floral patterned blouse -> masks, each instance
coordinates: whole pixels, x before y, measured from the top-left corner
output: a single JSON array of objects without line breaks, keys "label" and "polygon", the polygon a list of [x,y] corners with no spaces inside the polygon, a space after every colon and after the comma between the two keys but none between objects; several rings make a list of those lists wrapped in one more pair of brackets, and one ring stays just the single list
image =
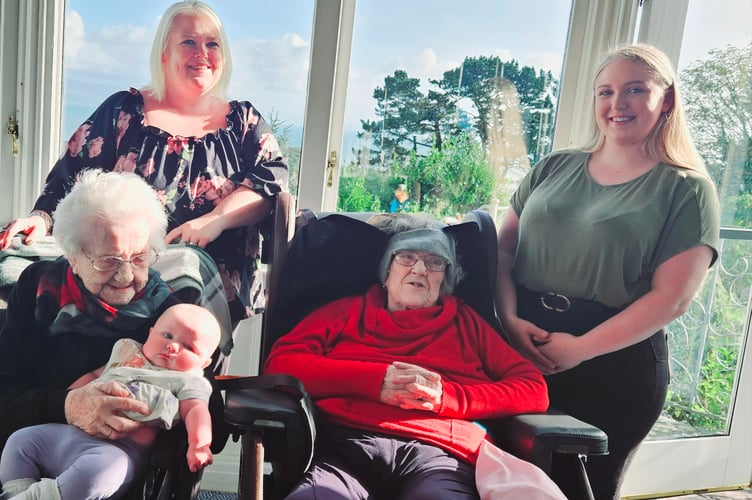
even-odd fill
[{"label": "floral patterned blouse", "polygon": [[[137,89],[115,93],[106,99],[76,131],[68,142],[67,149],[49,173],[42,193],[33,208],[52,214],[57,204],[69,191],[78,173],[84,169],[97,168],[106,171],[133,172],[144,177],[161,198],[169,215],[168,231],[187,221],[211,212],[218,202],[242,184],[268,198],[287,189],[288,167],[270,127],[248,101],[231,101],[226,127],[202,137],[174,136],[156,127],[144,125],[143,97]],[[253,314],[264,300],[257,277],[258,233],[241,227],[227,230],[205,248],[217,264],[223,277],[233,320],[238,320]]]}]

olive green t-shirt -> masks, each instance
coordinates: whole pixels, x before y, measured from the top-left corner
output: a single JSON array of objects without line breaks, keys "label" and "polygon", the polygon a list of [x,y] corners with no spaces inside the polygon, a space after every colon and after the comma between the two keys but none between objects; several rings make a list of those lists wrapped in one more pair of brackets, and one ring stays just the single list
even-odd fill
[{"label": "olive green t-shirt", "polygon": [[699,245],[707,245],[713,249],[715,262],[719,240],[720,219],[719,204],[714,186],[709,178],[691,170],[660,164],[633,180],[618,185],[600,185],[592,178],[587,169],[588,153],[570,150],[552,154],[541,161],[527,174],[511,199],[511,205],[519,217],[519,240],[512,271],[516,283],[536,291],[553,291],[575,298],[594,300],[612,307],[624,307],[649,291],[653,275],[658,266],[673,256]]}]

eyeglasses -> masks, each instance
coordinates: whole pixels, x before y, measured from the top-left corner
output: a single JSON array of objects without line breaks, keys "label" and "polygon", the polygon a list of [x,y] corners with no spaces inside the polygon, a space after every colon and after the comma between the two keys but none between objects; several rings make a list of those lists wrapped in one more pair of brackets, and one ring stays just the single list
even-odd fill
[{"label": "eyeglasses", "polygon": [[118,269],[126,262],[130,263],[133,267],[140,269],[144,269],[149,267],[155,263],[158,259],[160,254],[153,250],[149,252],[134,255],[129,259],[124,259],[117,255],[107,255],[94,258],[82,251],[92,264],[95,269],[104,272],[113,271]]},{"label": "eyeglasses", "polygon": [[443,258],[439,256],[431,254],[422,254],[417,252],[407,251],[394,253],[394,260],[399,264],[406,267],[412,267],[420,260],[422,260],[427,270],[432,271],[444,271],[448,265],[448,262]]}]

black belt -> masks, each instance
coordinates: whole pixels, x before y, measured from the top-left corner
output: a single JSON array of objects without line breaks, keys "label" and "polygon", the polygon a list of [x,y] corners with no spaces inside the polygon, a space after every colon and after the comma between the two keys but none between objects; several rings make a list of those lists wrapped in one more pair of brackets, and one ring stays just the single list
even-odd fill
[{"label": "black belt", "polygon": [[517,296],[518,304],[523,304],[529,307],[535,307],[550,313],[567,313],[579,315],[603,317],[610,317],[621,311],[621,309],[608,306],[596,301],[569,297],[561,293],[549,291],[545,292],[539,292],[533,291],[518,285]]}]

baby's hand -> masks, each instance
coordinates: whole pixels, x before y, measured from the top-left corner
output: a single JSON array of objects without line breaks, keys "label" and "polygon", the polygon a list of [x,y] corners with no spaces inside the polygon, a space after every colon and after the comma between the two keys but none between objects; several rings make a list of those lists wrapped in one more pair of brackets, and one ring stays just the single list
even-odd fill
[{"label": "baby's hand", "polygon": [[197,448],[191,446],[190,445],[186,455],[188,467],[191,472],[195,472],[213,463],[213,456],[209,446],[208,445],[203,447]]}]

